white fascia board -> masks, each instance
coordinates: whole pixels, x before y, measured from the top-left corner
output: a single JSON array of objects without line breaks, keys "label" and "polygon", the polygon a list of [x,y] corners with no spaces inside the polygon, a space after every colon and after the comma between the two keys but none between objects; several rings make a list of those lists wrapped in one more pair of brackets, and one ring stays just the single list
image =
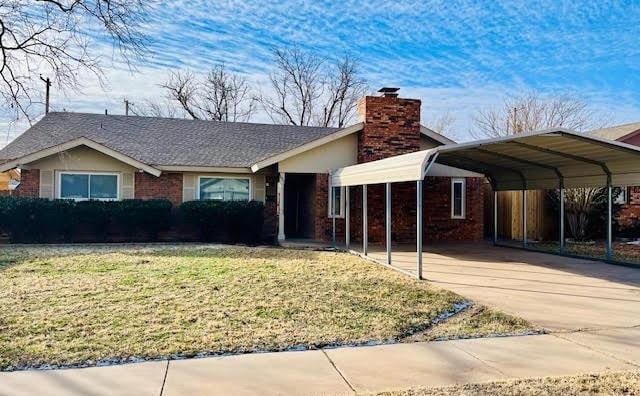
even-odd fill
[{"label": "white fascia board", "polygon": [[422,125],[420,125],[420,133],[434,140],[443,144],[443,145],[452,144],[456,144],[456,142],[439,133],[436,132],[429,128]]},{"label": "white fascia board", "polygon": [[113,158],[127,164],[142,170],[157,177],[161,175],[161,171],[110,148],[84,137],[81,137],[64,143],[41,150],[10,161],[0,165],[0,173],[35,161],[82,145],[86,146]]},{"label": "white fascia board", "polygon": [[339,130],[332,134],[315,140],[293,149],[261,161],[251,166],[251,170],[254,172],[266,167],[277,163],[291,157],[341,138],[362,130],[364,123],[359,123]]},{"label": "white fascia board", "polygon": [[173,172],[190,172],[213,173],[235,173],[248,174],[253,173],[251,168],[237,167],[222,167],[200,166],[192,166],[170,165],[165,166],[161,165],[154,165],[154,167],[162,171]]}]

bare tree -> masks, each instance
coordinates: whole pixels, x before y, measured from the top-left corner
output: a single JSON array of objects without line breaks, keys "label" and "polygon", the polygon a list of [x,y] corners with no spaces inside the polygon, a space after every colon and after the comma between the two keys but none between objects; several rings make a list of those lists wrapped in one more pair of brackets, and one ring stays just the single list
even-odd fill
[{"label": "bare tree", "polygon": [[475,138],[505,136],[524,132],[556,127],[560,127],[582,131],[604,126],[606,120],[591,110],[585,102],[571,95],[544,97],[534,93],[529,93],[518,96],[514,96],[506,99],[501,107],[477,112],[474,118],[476,129],[470,132]]},{"label": "bare tree", "polygon": [[0,94],[5,106],[15,112],[16,117],[24,116],[29,120],[32,115],[31,108],[41,89],[39,75],[44,74],[52,79],[59,87],[76,90],[79,86],[78,74],[83,71],[90,71],[100,79],[102,70],[99,56],[93,52],[89,35],[107,36],[127,62],[134,56],[138,56],[145,47],[145,38],[140,29],[144,16],[145,5],[150,3],[143,0],[4,0],[0,2]]},{"label": "bare tree", "polygon": [[188,115],[185,113],[181,107],[175,105],[176,102],[166,99],[161,101],[148,100],[144,100],[140,102],[137,102],[131,106],[130,112],[134,115],[139,116],[157,117],[168,118],[187,118]]},{"label": "bare tree", "polygon": [[264,109],[274,122],[281,122],[294,125],[334,126],[341,127],[345,126],[354,116],[358,101],[365,93],[367,89],[365,81],[359,76],[357,63],[347,56],[337,62],[333,62],[309,53],[304,52],[298,48],[274,49],[275,69],[270,75],[271,91],[268,95],[262,95],[260,99]]},{"label": "bare tree", "polygon": [[454,116],[448,111],[445,112],[425,121],[425,125],[434,131],[444,136],[446,136],[452,139],[459,138],[453,129],[453,126],[456,120]]},{"label": "bare tree", "polygon": [[173,72],[168,82],[162,85],[167,90],[169,98],[177,102],[184,111],[193,119],[205,119],[221,121],[248,121],[255,111],[257,100],[244,76],[228,71],[223,64],[213,67],[205,79],[199,79],[191,72]]}]

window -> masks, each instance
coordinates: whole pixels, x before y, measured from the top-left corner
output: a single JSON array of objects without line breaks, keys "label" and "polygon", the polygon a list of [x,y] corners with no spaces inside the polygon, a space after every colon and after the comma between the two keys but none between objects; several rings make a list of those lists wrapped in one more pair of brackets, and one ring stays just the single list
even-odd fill
[{"label": "window", "polygon": [[344,194],[344,187],[333,187],[333,197],[330,193],[329,198],[329,217],[331,218],[333,217],[340,218],[344,217],[344,201],[342,198]]},{"label": "window", "polygon": [[615,204],[627,204],[628,187],[624,186],[626,187],[620,187],[619,190],[620,192],[616,197],[614,201]]},{"label": "window", "polygon": [[73,173],[63,172],[59,174],[59,198],[65,199],[84,200],[117,200],[119,196],[119,175],[108,173],[95,173],[81,172]]},{"label": "window", "polygon": [[248,201],[250,198],[250,182],[249,178],[232,178],[210,177],[199,177],[199,193],[198,195],[200,200],[238,201]]},{"label": "window", "polygon": [[455,219],[461,219],[465,218],[465,179],[452,179],[451,192],[451,206],[452,208],[451,217]]}]

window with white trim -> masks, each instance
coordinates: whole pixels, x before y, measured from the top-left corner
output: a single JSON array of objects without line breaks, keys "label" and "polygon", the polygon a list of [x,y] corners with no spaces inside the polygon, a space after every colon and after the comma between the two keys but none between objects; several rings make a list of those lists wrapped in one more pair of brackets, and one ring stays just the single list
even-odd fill
[{"label": "window with white trim", "polygon": [[344,192],[344,187],[333,187],[333,195],[329,193],[329,209],[328,218],[334,218],[332,217],[340,218],[344,217],[344,198],[343,200]]},{"label": "window with white trim", "polygon": [[250,200],[250,178],[234,178],[208,177],[202,176],[199,177],[198,196],[200,200],[238,201],[246,201]]},{"label": "window with white trim", "polygon": [[58,184],[58,197],[62,199],[85,200],[115,200],[119,199],[119,174],[115,173],[70,172],[60,172]]},{"label": "window with white trim", "polygon": [[461,219],[465,218],[465,200],[466,196],[465,179],[451,179],[451,217],[454,219]]},{"label": "window with white trim", "polygon": [[627,204],[628,200],[628,186],[624,186],[619,188],[620,192],[619,193],[616,197],[614,201],[615,204]]}]

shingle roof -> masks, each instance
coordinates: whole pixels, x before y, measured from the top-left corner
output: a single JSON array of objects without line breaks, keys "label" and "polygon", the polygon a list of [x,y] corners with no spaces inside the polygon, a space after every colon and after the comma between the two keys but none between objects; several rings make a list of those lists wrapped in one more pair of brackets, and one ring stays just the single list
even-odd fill
[{"label": "shingle roof", "polygon": [[612,140],[617,140],[626,136],[630,134],[640,130],[640,122],[635,122],[637,123],[632,123],[594,130],[589,132],[588,134]]},{"label": "shingle roof", "polygon": [[83,136],[148,165],[173,166],[249,167],[256,162],[282,153],[333,133],[340,129],[334,128],[227,122],[147,117],[60,112],[51,112],[0,151],[0,163],[15,159]]}]

